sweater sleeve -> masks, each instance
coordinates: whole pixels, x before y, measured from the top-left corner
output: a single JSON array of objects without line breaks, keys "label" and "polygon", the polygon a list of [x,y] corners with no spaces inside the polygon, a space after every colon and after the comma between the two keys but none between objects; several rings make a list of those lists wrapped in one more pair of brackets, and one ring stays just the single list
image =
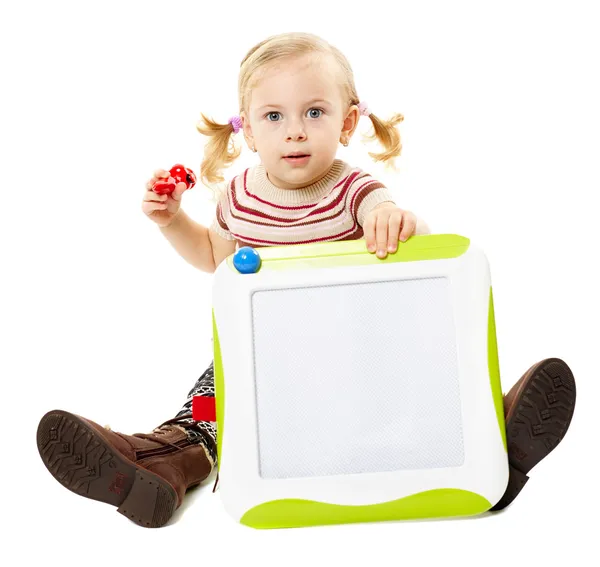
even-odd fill
[{"label": "sweater sleeve", "polygon": [[379,204],[385,202],[390,202],[395,203],[394,197],[390,190],[383,184],[365,172],[361,172],[354,180],[350,189],[351,194],[352,212],[353,216],[361,227],[363,226],[367,215]]},{"label": "sweater sleeve", "polygon": [[233,183],[227,184],[227,189],[223,191],[217,203],[215,214],[210,229],[214,231],[219,236],[227,240],[235,240],[235,237],[231,234],[228,221],[229,211],[229,205],[228,194]]}]

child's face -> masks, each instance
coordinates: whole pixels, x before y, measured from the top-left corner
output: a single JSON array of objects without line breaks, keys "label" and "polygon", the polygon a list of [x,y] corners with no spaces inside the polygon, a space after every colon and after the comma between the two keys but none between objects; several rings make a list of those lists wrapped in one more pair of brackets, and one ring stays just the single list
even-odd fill
[{"label": "child's face", "polygon": [[[300,188],[317,181],[329,171],[335,157],[340,137],[350,138],[355,128],[359,115],[358,108],[354,105],[350,107],[343,99],[340,83],[340,72],[331,57],[322,57],[317,60],[312,54],[281,62],[267,69],[251,92],[248,113],[241,113],[246,138],[256,149],[272,183],[283,189]],[[286,158],[292,152],[299,152],[308,156],[303,158]]]}]

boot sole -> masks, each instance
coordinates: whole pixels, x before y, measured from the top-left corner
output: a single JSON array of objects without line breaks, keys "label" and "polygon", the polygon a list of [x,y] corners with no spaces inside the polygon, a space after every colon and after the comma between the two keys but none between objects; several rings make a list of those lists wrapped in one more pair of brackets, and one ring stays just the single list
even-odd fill
[{"label": "boot sole", "polygon": [[569,427],[574,411],[576,396],[576,388],[573,373],[565,362],[555,357],[542,361],[532,368],[530,377],[525,380],[506,419],[506,431],[510,476],[508,487],[503,497],[491,510],[498,510],[504,508],[513,501],[528,480],[527,473],[553,450],[564,437]]},{"label": "boot sole", "polygon": [[42,416],[37,431],[37,445],[40,456],[46,467],[58,482],[76,494],[118,507],[117,511],[142,527],[162,527],[171,517],[177,505],[178,500],[176,490],[160,477],[134,463],[125,457],[93,428],[77,416],[61,410],[54,410]]}]

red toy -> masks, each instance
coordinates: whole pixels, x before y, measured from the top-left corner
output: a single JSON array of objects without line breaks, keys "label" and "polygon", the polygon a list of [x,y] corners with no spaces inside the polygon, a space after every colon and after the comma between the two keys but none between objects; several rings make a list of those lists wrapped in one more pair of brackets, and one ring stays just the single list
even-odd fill
[{"label": "red toy", "polygon": [[195,184],[197,180],[195,175],[191,169],[186,168],[180,164],[176,164],[169,170],[170,176],[166,179],[162,179],[154,183],[152,190],[159,195],[166,194],[170,194],[174,191],[176,184],[182,182],[186,184],[186,189],[191,189]]}]

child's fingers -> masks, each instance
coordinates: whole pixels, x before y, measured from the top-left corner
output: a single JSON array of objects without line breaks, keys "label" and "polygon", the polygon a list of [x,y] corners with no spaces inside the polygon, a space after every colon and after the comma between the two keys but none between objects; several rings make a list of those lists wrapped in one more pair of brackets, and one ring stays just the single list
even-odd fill
[{"label": "child's fingers", "polygon": [[155,178],[162,178],[169,177],[170,173],[171,172],[161,169],[157,169],[153,174]]},{"label": "child's fingers", "polygon": [[182,195],[186,189],[186,184],[182,182],[178,183],[177,183],[175,188],[171,194],[172,199],[176,201],[180,201],[182,196]]},{"label": "child's fingers", "polygon": [[388,237],[388,241],[387,246],[388,252],[395,252],[397,248],[400,231],[400,229],[402,222],[402,215],[400,212],[396,212],[391,215],[389,220]]},{"label": "child's fingers", "polygon": [[154,192],[154,191],[149,190],[145,193],[144,197],[144,201],[159,202],[166,202],[167,200],[167,195],[160,195]]},{"label": "child's fingers", "polygon": [[375,234],[375,223],[372,215],[367,215],[363,228],[364,236],[366,243],[367,248],[370,253],[375,252],[376,247]]},{"label": "child's fingers", "polygon": [[416,219],[412,215],[408,215],[408,216],[404,218],[404,222],[400,236],[400,240],[404,241],[408,239],[415,232],[416,224]]},{"label": "child's fingers", "polygon": [[166,210],[168,204],[164,203],[160,203],[151,201],[143,201],[142,205],[142,209],[145,214],[149,215],[156,211],[161,211]]},{"label": "child's fingers", "polygon": [[379,214],[377,218],[375,230],[376,232],[376,238],[375,236],[376,244],[377,256],[384,259],[387,255],[388,230],[389,220],[389,216],[385,214]]}]

